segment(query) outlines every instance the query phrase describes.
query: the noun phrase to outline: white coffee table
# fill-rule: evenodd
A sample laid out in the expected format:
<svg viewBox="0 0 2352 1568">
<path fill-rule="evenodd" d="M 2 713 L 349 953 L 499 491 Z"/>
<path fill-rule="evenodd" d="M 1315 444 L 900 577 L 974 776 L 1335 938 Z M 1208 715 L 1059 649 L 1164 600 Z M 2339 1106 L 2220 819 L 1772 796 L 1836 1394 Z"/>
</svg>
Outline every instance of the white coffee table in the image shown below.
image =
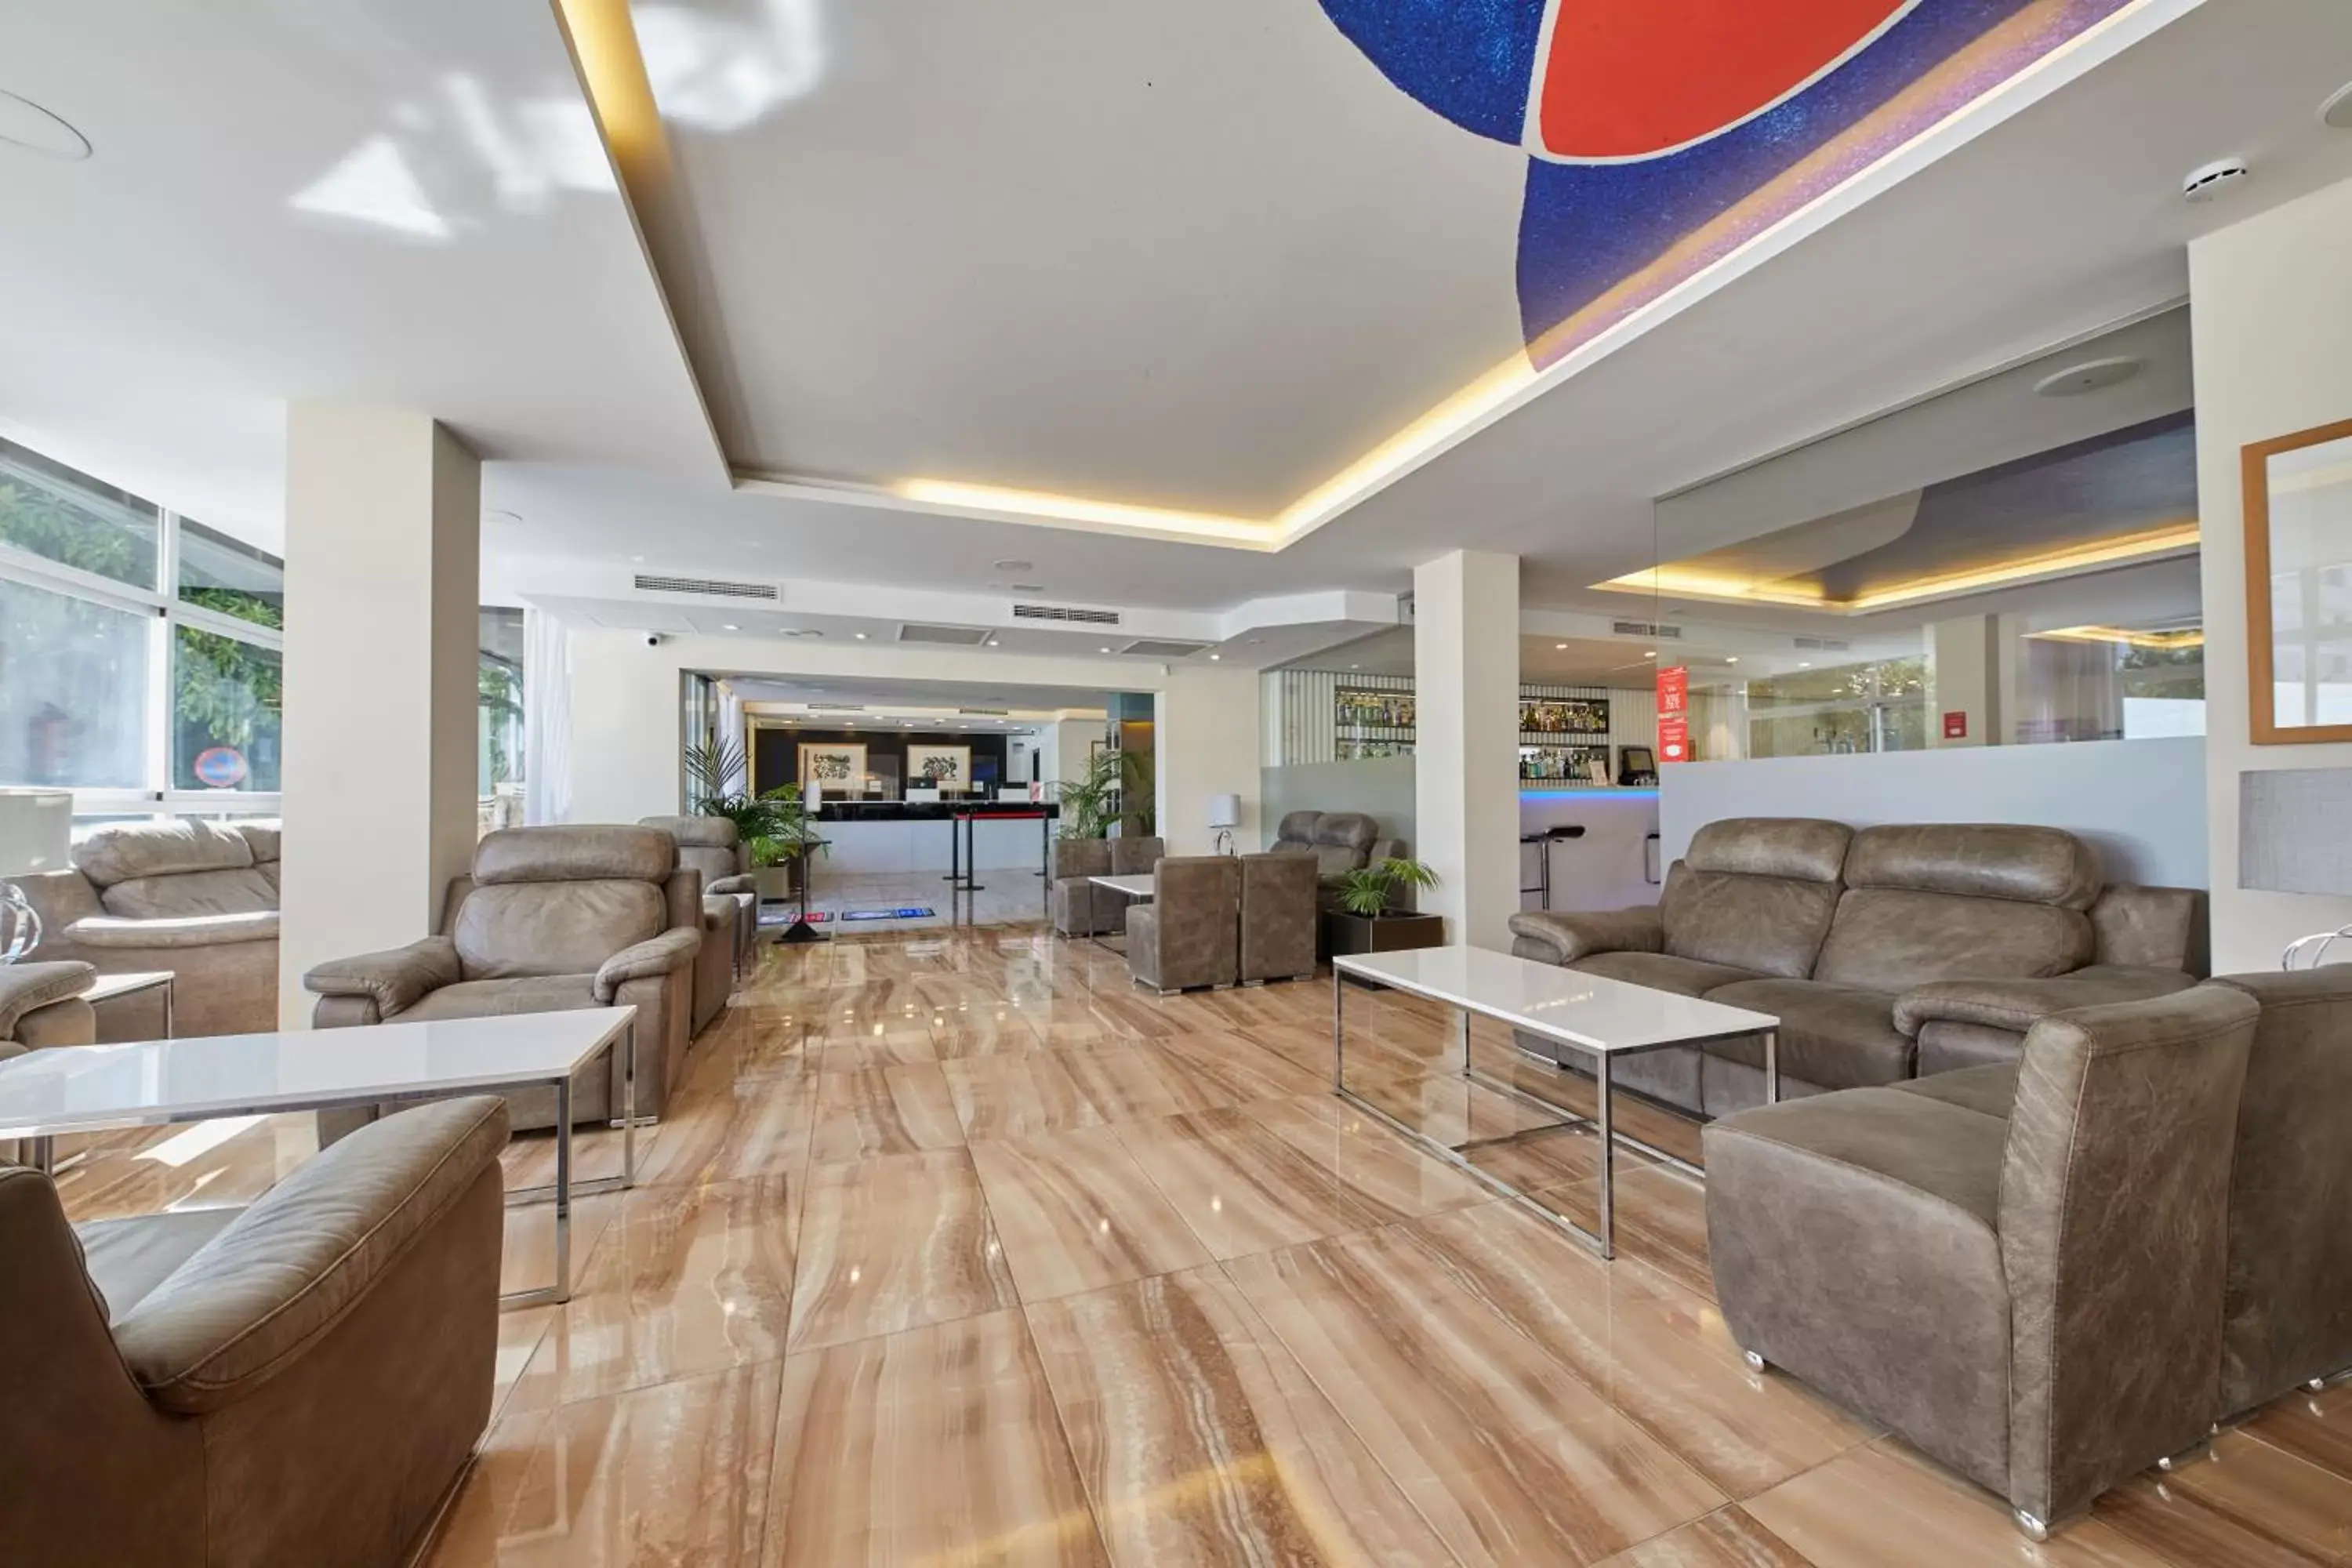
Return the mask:
<svg viewBox="0 0 2352 1568">
<path fill-rule="evenodd" d="M 501 1296 L 504 1308 L 567 1301 L 572 1290 L 570 1222 L 573 1196 L 635 1185 L 636 1052 L 634 1005 L 537 1014 L 42 1049 L 0 1063 L 0 1141 L 27 1139 L 37 1168 L 52 1169 L 54 1136 L 262 1114 L 340 1109 L 550 1086 L 557 1100 L 555 1182 L 507 1193 L 509 1204 L 552 1196 L 555 1206 L 555 1281 L 552 1286 Z M 623 1173 L 586 1183 L 572 1180 L 572 1079 L 616 1044 L 623 1050 Z"/>
<path fill-rule="evenodd" d="M 1156 873 L 1098 875 L 1088 878 L 1091 884 L 1108 889 L 1125 897 L 1129 902 L 1150 901 L 1156 897 Z M 1098 932 L 1093 934 L 1092 940 L 1108 950 L 1117 952 Z"/>
<path fill-rule="evenodd" d="M 1333 1028 L 1336 1094 L 1507 1196 L 1518 1200 L 1594 1247 L 1604 1259 L 1614 1257 L 1613 1150 L 1622 1141 L 1701 1176 L 1697 1168 L 1615 1131 L 1612 1122 L 1612 1064 L 1615 1058 L 1654 1049 L 1761 1035 L 1767 1100 L 1779 1100 L 1778 1017 L 1480 949 L 1450 947 L 1339 957 L 1334 960 Z M 1542 1110 L 1560 1120 L 1508 1133 L 1509 1140 L 1590 1122 L 1597 1127 L 1600 1143 L 1599 1230 L 1591 1230 L 1466 1158 L 1471 1143 L 1450 1145 L 1408 1124 L 1347 1088 L 1344 1040 L 1344 978 L 1349 977 L 1442 1002 L 1460 1010 L 1461 1079 Z M 1493 1017 L 1588 1054 L 1596 1069 L 1596 1116 L 1588 1118 L 1475 1068 L 1471 1057 L 1470 1017 L 1474 1014 Z M 1506 1140 L 1475 1140 L 1478 1146 Z"/>
</svg>

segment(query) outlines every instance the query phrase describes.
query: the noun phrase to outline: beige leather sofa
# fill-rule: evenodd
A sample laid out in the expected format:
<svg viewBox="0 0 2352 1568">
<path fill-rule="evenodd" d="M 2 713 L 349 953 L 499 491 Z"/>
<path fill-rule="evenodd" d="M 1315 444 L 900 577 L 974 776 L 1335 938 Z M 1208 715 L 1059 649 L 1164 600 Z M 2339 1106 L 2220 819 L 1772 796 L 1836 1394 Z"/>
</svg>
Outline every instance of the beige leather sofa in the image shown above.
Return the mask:
<svg viewBox="0 0 2352 1568">
<path fill-rule="evenodd" d="M 759 900 L 751 870 L 749 848 L 742 844 L 737 825 L 728 818 L 701 816 L 643 817 L 638 825 L 668 832 L 677 843 L 680 865 L 701 874 L 703 893 L 703 945 L 697 961 L 692 1029 L 698 1036 L 724 1008 L 737 977 L 749 963 L 756 942 Z"/>
<path fill-rule="evenodd" d="M 71 849 L 72 868 L 17 879 L 45 924 L 38 959 L 87 962 L 102 974 L 167 970 L 177 975 L 173 994 L 176 1033 L 185 1037 L 275 1029 L 278 1019 L 279 834 L 276 821 L 215 823 L 184 817 L 170 822 L 113 824 L 96 828 Z"/>
<path fill-rule="evenodd" d="M 1818 819 L 1748 818 L 1707 824 L 1671 869 L 1660 905 L 1601 914 L 1526 913 L 1511 917 L 1517 954 L 1774 1015 L 1782 1019 L 1778 1056 L 1786 1096 L 1880 1084 L 2018 1057 L 2025 1032 L 2038 1019 L 2069 1008 L 2169 994 L 2195 984 L 2204 956 L 2204 897 L 2198 890 L 2106 885 L 2089 845 L 2058 829 L 2009 825 L 1903 825 L 1862 828 Z M 1761 1039 L 1751 1038 L 1640 1054 L 1616 1068 L 1618 1083 L 1696 1114 L 1717 1116 L 1762 1102 Z"/>
<path fill-rule="evenodd" d="M 695 960 L 701 947 L 702 905 L 699 873 L 677 866 L 677 848 L 669 833 L 642 826 L 565 826 L 492 831 L 477 845 L 471 876 L 452 881 L 439 933 L 401 949 L 331 962 L 309 971 L 303 984 L 320 997 L 313 1014 L 317 1027 L 628 1005 L 638 1008 L 636 1105 L 640 1116 L 657 1116 L 686 1069 Z M 617 1047 L 606 1065 L 590 1068 L 574 1082 L 573 1112 L 580 1122 L 620 1115 L 625 1063 Z M 552 1126 L 554 1090 L 544 1089 L 509 1097 L 517 1128 Z M 373 1116 L 364 1110 L 321 1113 L 321 1140 L 338 1137 Z"/>
<path fill-rule="evenodd" d="M 22 1167 L 0 1165 L 0 1364 L 7 1391 L 0 1415 L 0 1560 L 25 1564 L 106 1564 L 108 1568 L 256 1568 L 284 1563 L 390 1568 L 408 1561 L 466 1467 L 490 1414 L 497 1348 L 504 1197 L 498 1157 L 509 1132 L 499 1100 L 477 1097 L 413 1109 L 353 1135 L 300 1167 L 248 1208 L 191 1210 L 69 1226 L 49 1179 Z"/>
<path fill-rule="evenodd" d="M 1338 883 L 1346 874 L 1385 859 L 1404 858 L 1408 851 L 1403 840 L 1381 836 L 1374 817 L 1360 813 L 1303 810 L 1286 814 L 1278 823 L 1275 842 L 1267 847 L 1269 853 L 1309 856 L 1316 861 L 1322 906 L 1336 907 Z"/>
</svg>

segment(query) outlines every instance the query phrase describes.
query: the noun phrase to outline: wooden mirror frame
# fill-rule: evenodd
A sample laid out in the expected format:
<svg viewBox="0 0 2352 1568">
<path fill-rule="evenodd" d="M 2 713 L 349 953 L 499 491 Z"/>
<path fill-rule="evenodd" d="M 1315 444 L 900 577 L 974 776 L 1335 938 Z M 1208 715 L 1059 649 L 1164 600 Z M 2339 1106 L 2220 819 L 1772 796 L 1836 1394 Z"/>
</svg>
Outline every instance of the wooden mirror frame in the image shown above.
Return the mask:
<svg viewBox="0 0 2352 1568">
<path fill-rule="evenodd" d="M 2276 700 L 2273 655 L 2275 633 L 2272 612 L 2271 527 L 2267 461 L 2276 454 L 2352 437 L 2352 420 L 2345 420 L 2242 447 L 2242 472 L 2251 742 L 2257 745 L 2309 744 L 2352 742 L 2352 724 L 2280 726 L 2275 720 Z"/>
</svg>

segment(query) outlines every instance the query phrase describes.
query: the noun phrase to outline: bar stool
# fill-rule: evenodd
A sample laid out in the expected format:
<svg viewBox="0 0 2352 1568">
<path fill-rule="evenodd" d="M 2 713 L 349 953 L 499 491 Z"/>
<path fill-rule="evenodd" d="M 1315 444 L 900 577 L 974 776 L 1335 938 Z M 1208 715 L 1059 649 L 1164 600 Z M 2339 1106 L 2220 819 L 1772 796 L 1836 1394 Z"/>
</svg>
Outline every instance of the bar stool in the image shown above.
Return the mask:
<svg viewBox="0 0 2352 1568">
<path fill-rule="evenodd" d="M 1556 844 L 1582 837 L 1588 829 L 1582 825 L 1563 825 L 1535 834 L 1522 834 L 1519 842 L 1523 847 L 1533 846 L 1537 848 L 1538 881 L 1534 886 L 1524 886 L 1518 890 L 1524 895 L 1532 891 L 1539 894 L 1539 909 L 1547 912 L 1550 910 L 1551 888 L 1551 850 Z"/>
</svg>

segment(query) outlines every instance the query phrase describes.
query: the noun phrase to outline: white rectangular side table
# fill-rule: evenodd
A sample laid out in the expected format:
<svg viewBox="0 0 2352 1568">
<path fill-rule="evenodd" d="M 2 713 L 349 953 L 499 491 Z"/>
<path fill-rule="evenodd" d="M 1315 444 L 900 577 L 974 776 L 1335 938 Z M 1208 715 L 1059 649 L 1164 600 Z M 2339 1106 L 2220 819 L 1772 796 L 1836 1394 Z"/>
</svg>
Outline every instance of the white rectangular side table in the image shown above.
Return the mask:
<svg viewBox="0 0 2352 1568">
<path fill-rule="evenodd" d="M 1614 1258 L 1613 1152 L 1619 1141 L 1633 1144 L 1697 1175 L 1705 1173 L 1617 1132 L 1613 1128 L 1612 1064 L 1616 1057 L 1649 1050 L 1761 1035 L 1767 1100 L 1779 1100 L 1778 1017 L 1475 948 L 1447 947 L 1335 958 L 1333 995 L 1334 1090 L 1340 1098 L 1502 1194 L 1521 1202 L 1593 1247 L 1604 1259 Z M 1600 1143 L 1599 1229 L 1591 1230 L 1467 1158 L 1466 1149 L 1436 1140 L 1350 1090 L 1345 1081 L 1344 994 L 1347 977 L 1447 1004 L 1459 1011 L 1460 1078 L 1559 1119 L 1509 1133 L 1512 1139 L 1591 1122 L 1597 1127 Z M 1471 1058 L 1470 1020 L 1474 1014 L 1496 1018 L 1590 1055 L 1596 1068 L 1596 1115 L 1589 1119 L 1476 1068 Z"/>
<path fill-rule="evenodd" d="M 574 1196 L 634 1186 L 635 1174 L 636 1008 L 621 1005 L 537 1014 L 43 1049 L 0 1063 L 0 1140 L 27 1139 L 37 1168 L 51 1169 L 53 1136 L 260 1114 L 362 1107 L 549 1086 L 557 1104 L 555 1182 L 507 1192 L 509 1205 L 551 1197 L 555 1206 L 555 1280 L 551 1286 L 501 1296 L 506 1308 L 568 1301 L 572 1294 L 571 1211 Z M 623 1051 L 623 1173 L 585 1183 L 572 1180 L 572 1078 L 616 1047 Z"/>
</svg>

